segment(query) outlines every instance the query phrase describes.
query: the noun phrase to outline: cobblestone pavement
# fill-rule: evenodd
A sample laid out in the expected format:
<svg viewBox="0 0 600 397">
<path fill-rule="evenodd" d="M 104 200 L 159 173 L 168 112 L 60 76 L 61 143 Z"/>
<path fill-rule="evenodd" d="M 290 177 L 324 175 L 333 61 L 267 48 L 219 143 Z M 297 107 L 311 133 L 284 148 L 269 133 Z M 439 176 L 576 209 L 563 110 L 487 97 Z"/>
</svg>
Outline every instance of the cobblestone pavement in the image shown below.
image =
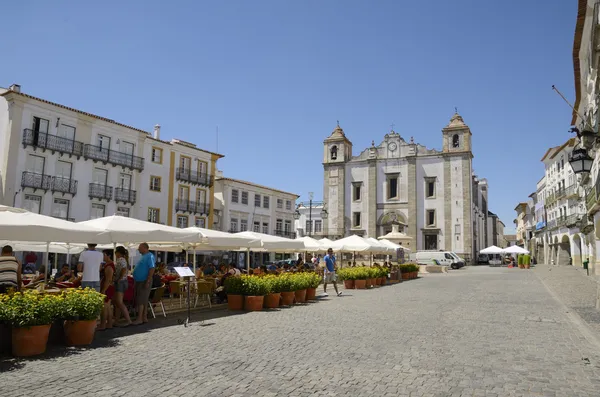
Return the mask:
<svg viewBox="0 0 600 397">
<path fill-rule="evenodd" d="M 597 285 L 596 278 L 592 276 L 587 276 L 586 271 L 582 268 L 571 266 L 562 266 L 538 265 L 533 269 L 539 278 L 554 292 L 567 307 L 577 313 L 600 338 L 600 312 L 595 307 L 596 303 Z"/>
<path fill-rule="evenodd" d="M 224 311 L 212 313 L 205 326 L 179 327 L 172 318 L 151 329 L 142 327 L 102 333 L 93 349 L 54 349 L 44 359 L 17 361 L 0 359 L 0 396 L 211 396 L 598 396 L 600 388 L 600 348 L 590 340 L 543 284 L 535 271 L 502 268 L 472 267 L 445 274 L 431 274 L 419 279 L 370 291 L 349 291 L 343 298 L 331 297 L 316 303 L 277 311 L 229 315 Z"/>
</svg>

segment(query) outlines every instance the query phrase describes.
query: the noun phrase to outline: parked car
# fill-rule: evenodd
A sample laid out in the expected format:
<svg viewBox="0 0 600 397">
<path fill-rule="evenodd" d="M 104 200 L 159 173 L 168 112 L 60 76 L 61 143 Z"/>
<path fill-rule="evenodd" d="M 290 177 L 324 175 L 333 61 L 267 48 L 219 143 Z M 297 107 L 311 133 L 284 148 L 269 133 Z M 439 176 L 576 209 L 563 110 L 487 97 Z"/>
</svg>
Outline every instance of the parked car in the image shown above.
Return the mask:
<svg viewBox="0 0 600 397">
<path fill-rule="evenodd" d="M 477 263 L 478 265 L 480 264 L 485 265 L 489 264 L 489 259 L 490 259 L 488 255 L 486 254 L 479 254 L 477 259 Z"/>
</svg>

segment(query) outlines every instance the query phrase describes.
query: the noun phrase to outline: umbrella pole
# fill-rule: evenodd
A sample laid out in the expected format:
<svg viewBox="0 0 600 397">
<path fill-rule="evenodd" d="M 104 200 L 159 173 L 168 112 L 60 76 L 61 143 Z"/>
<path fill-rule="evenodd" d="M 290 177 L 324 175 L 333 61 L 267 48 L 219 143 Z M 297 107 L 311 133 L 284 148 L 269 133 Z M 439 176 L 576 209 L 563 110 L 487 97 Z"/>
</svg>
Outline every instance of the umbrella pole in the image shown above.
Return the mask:
<svg viewBox="0 0 600 397">
<path fill-rule="evenodd" d="M 246 259 L 247 269 L 247 274 L 249 274 L 250 268 L 250 251 L 251 250 L 247 249 L 247 255 Z"/>
<path fill-rule="evenodd" d="M 58 253 L 55 253 L 54 258 L 54 267 L 58 272 Z"/>
<path fill-rule="evenodd" d="M 193 254 L 193 263 L 194 275 L 196 272 L 196 263 L 197 265 L 196 256 L 196 250 L 194 247 Z"/>
<path fill-rule="evenodd" d="M 113 243 L 113 261 L 116 262 L 116 243 Z"/>
<path fill-rule="evenodd" d="M 47 275 L 49 267 L 49 248 L 50 244 L 48 241 L 46 244 L 46 250 L 44 260 L 45 267 L 44 274 L 44 284 L 46 283 L 47 279 Z"/>
</svg>

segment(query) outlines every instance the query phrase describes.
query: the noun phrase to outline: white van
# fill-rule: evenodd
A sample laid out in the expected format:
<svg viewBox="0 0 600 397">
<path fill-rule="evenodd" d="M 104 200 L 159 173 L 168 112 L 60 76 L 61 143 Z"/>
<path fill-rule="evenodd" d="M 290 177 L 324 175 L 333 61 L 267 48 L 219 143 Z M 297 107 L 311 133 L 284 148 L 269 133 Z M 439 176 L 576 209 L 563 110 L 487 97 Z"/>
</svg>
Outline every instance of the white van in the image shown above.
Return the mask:
<svg viewBox="0 0 600 397">
<path fill-rule="evenodd" d="M 416 253 L 416 258 L 417 264 L 422 265 L 439 265 L 451 267 L 453 269 L 457 269 L 465 265 L 463 261 L 461 264 L 460 258 L 451 252 L 445 251 L 421 251 Z"/>
</svg>

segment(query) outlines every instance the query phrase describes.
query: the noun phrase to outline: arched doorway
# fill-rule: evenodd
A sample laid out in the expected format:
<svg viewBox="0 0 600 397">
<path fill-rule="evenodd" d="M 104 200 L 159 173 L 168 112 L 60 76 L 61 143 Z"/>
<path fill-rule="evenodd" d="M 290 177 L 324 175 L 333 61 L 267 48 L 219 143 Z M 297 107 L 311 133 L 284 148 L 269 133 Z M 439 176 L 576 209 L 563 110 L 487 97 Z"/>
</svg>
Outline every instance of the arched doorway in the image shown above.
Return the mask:
<svg viewBox="0 0 600 397">
<path fill-rule="evenodd" d="M 560 265 L 571 265 L 571 247 L 570 240 L 568 235 L 563 235 L 558 245 L 557 264 Z"/>
<path fill-rule="evenodd" d="M 572 250 L 571 248 L 572 257 L 571 255 L 572 261 L 572 265 L 582 267 L 582 243 L 581 238 L 579 234 L 574 234 L 572 238 L 573 239 Z"/>
</svg>

